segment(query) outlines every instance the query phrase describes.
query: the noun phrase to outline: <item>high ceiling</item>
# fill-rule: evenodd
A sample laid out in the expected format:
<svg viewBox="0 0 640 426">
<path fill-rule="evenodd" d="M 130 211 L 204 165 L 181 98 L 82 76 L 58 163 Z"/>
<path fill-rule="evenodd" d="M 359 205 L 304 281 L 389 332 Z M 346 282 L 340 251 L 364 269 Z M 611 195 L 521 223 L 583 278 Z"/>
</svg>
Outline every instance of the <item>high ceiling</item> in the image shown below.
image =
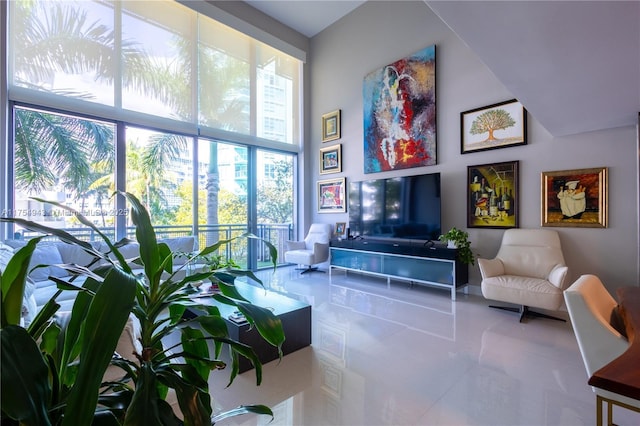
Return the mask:
<svg viewBox="0 0 640 426">
<path fill-rule="evenodd" d="M 640 109 L 640 1 L 424 1 L 428 6 L 455 32 L 486 65 L 506 87 L 554 137 L 618 127 L 636 125 Z M 364 1 L 325 1 L 309 0 L 287 1 L 251 0 L 247 3 L 308 37 L 312 37 L 361 5 Z"/>
</svg>

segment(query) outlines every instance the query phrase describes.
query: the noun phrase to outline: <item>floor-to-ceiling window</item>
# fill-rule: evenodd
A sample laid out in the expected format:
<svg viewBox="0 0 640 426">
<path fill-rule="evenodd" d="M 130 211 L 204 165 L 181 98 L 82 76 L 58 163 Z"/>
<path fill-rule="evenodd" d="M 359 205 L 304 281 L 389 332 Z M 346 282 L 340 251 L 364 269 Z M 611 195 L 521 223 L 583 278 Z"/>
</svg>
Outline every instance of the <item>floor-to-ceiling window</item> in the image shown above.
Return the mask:
<svg viewBox="0 0 640 426">
<path fill-rule="evenodd" d="M 35 196 L 56 201 L 79 210 L 115 237 L 131 236 L 129 219 L 116 216 L 124 203 L 112 195 L 116 189 L 131 192 L 146 205 L 158 233 L 167 237 L 194 233 L 202 247 L 216 240 L 249 231 L 278 244 L 292 234 L 294 165 L 299 139 L 301 61 L 174 1 L 142 2 L 130 1 L 58 1 L 18 0 L 9 3 L 9 100 L 13 117 L 6 176 L 8 199 L 5 211 L 29 210 L 31 220 L 48 221 L 58 227 L 72 229 L 77 223 L 29 197 Z M 259 250 L 240 246 L 233 255 L 247 265 L 261 266 Z M 8 225 L 2 230 L 5 238 L 19 231 Z M 271 200 L 266 209 L 263 201 Z"/>
</svg>

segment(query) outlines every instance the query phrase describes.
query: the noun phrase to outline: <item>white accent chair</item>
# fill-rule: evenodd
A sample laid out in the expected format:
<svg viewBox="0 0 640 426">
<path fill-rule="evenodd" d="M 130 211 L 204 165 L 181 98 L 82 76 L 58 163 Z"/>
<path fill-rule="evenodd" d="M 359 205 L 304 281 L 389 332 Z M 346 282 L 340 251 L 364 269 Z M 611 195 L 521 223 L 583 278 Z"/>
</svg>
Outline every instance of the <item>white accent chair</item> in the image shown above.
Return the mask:
<svg viewBox="0 0 640 426">
<path fill-rule="evenodd" d="M 481 288 L 483 296 L 488 299 L 520 305 L 519 307 L 493 306 L 489 307 L 520 313 L 520 323 L 525 316 L 546 318 L 563 321 L 564 319 L 530 310 L 529 307 L 555 311 L 563 305 L 563 286 L 568 270 L 564 260 L 558 233 L 552 230 L 538 229 L 509 229 L 504 232 L 500 249 L 494 259 L 478 259 L 482 279 Z"/>
<path fill-rule="evenodd" d="M 308 233 L 303 241 L 294 241 L 288 240 L 286 243 L 287 249 L 284 254 L 284 258 L 286 262 L 307 266 L 301 273 L 305 273 L 319 270 L 314 265 L 325 262 L 329 259 L 329 243 L 331 235 L 331 224 L 314 223 L 310 227 Z"/>
<path fill-rule="evenodd" d="M 627 350 L 629 346 L 627 339 L 612 326 L 612 319 L 615 319 L 617 303 L 609 293 L 599 278 L 593 275 L 583 275 L 564 291 L 564 297 L 571 321 L 588 377 L 592 376 L 596 371 L 615 359 Z M 612 405 L 618 405 L 640 413 L 640 400 L 635 399 L 591 386 L 597 398 L 597 424 L 602 426 L 602 402 L 606 402 L 607 409 L 608 425 L 613 424 L 612 413 Z"/>
</svg>

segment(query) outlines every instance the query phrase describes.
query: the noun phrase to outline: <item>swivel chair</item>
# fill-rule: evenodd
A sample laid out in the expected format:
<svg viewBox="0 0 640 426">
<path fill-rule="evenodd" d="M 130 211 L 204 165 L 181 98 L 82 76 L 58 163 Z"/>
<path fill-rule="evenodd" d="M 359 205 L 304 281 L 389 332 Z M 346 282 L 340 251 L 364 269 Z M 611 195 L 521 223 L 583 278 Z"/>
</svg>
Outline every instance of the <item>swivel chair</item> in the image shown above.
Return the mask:
<svg viewBox="0 0 640 426">
<path fill-rule="evenodd" d="M 558 310 L 563 304 L 563 286 L 568 270 L 565 264 L 559 237 L 556 231 L 540 229 L 509 229 L 504 232 L 500 249 L 494 259 L 478 259 L 482 279 L 481 288 L 483 296 L 488 299 L 520 305 L 519 307 L 499 306 L 490 305 L 490 307 L 520 313 L 520 323 L 526 317 L 540 317 L 562 321 L 563 319 L 528 309 L 534 307 L 547 310 Z"/>
<path fill-rule="evenodd" d="M 301 273 L 305 273 L 319 270 L 314 265 L 325 262 L 329 259 L 329 242 L 331 234 L 331 224 L 314 223 L 311 226 L 304 240 L 302 241 L 293 241 L 289 240 L 286 242 L 287 250 L 284 254 L 284 258 L 286 262 L 307 266 Z"/>
</svg>

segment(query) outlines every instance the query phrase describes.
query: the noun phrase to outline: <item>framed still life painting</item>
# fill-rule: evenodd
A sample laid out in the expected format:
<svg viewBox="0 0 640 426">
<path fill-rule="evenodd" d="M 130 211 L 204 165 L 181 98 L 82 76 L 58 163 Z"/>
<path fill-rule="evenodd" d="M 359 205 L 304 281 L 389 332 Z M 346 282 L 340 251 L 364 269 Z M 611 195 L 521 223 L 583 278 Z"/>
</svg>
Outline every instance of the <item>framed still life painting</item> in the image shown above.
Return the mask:
<svg viewBox="0 0 640 426">
<path fill-rule="evenodd" d="M 607 196 L 608 188 L 606 167 L 545 172 L 541 174 L 542 213 L 542 226 L 557 227 L 589 227 L 606 228 L 608 224 L 608 203 Z"/>
<path fill-rule="evenodd" d="M 436 165 L 436 65 L 435 44 L 405 58 L 377 69 L 365 76 L 363 86 L 364 130 L 364 173 L 371 173 L 433 165 Z"/>
<path fill-rule="evenodd" d="M 471 228 L 514 228 L 519 226 L 518 204 L 519 198 L 518 172 L 519 161 L 512 161 L 474 166 L 468 166 L 468 195 L 467 226 Z"/>
</svg>

